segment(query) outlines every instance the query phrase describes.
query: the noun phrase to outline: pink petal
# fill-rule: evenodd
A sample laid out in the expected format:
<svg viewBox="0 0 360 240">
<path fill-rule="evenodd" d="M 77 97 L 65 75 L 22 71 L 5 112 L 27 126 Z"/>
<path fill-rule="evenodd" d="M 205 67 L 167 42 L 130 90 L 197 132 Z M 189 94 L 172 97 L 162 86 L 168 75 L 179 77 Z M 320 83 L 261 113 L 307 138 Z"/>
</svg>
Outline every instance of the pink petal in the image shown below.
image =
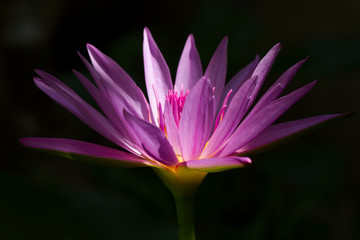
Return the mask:
<svg viewBox="0 0 360 240">
<path fill-rule="evenodd" d="M 214 119 L 215 110 L 213 92 L 212 86 L 209 79 L 205 77 L 202 77 L 189 93 L 185 102 L 179 125 L 180 140 L 182 148 L 183 158 L 184 160 L 195 159 L 199 157 L 208 139 L 209 139 Z"/>
<path fill-rule="evenodd" d="M 128 107 L 129 111 L 135 113 L 143 119 L 148 119 L 148 114 L 147 103 L 144 98 L 139 88 L 131 78 L 116 62 L 93 46 L 87 43 L 88 52 L 95 70 L 100 76 L 94 76 L 94 79 L 98 79 L 100 77 L 102 82 L 102 86 L 104 87 L 106 92 L 109 96 L 111 100 L 116 101 L 120 98 L 124 101 Z"/>
<path fill-rule="evenodd" d="M 272 125 L 259 135 L 237 151 L 236 152 L 240 154 L 245 154 L 266 146 L 271 145 L 295 135 L 302 133 L 307 130 L 312 129 L 321 125 L 329 122 L 335 120 L 346 117 L 351 114 L 347 113 L 345 114 L 340 114 L 322 115 L 293 121 Z"/>
<path fill-rule="evenodd" d="M 124 111 L 124 115 L 128 125 L 129 131 L 132 135 L 133 139 L 137 142 L 138 146 L 141 146 L 147 156 L 154 160 L 159 162 L 167 166 L 174 166 L 178 161 L 175 153 L 165 135 L 159 128 L 154 125 L 144 121 L 143 120 L 132 115 L 125 110 Z"/>
<path fill-rule="evenodd" d="M 199 54 L 197 50 L 195 45 L 195 41 L 193 35 L 189 35 L 183 50 L 179 63 L 177 70 L 176 78 L 175 82 L 175 86 L 178 90 L 181 89 L 187 90 L 192 88 L 199 79 L 203 76 L 203 72 Z"/>
<path fill-rule="evenodd" d="M 164 107 L 165 97 L 169 90 L 173 89 L 170 73 L 169 69 L 162 55 L 151 34 L 148 28 L 145 28 L 144 31 L 143 53 L 144 61 L 144 67 L 146 84 L 148 96 L 153 116 L 157 120 L 157 107 L 158 107 L 154 89 L 156 90 L 159 103 Z"/>
<path fill-rule="evenodd" d="M 227 67 L 227 49 L 228 39 L 226 36 L 221 42 L 215 52 L 211 59 L 204 75 L 205 76 L 210 79 L 210 80 L 212 84 L 215 88 L 214 97 L 215 95 L 215 108 L 219 105 L 220 101 L 223 91 L 225 83 Z"/>
<path fill-rule="evenodd" d="M 277 98 L 286 87 L 291 80 L 299 69 L 308 58 L 305 58 L 290 68 L 282 74 L 279 78 L 269 89 L 260 99 L 254 107 L 251 112 L 252 115 L 257 113 L 257 112 Z"/>
<path fill-rule="evenodd" d="M 186 161 L 178 164 L 179 167 L 188 167 L 188 168 L 204 172 L 219 172 L 227 170 L 241 167 L 247 164 L 251 163 L 251 159 L 247 157 L 243 157 L 231 156 L 232 157 L 217 158 L 199 159 Z"/>
<path fill-rule="evenodd" d="M 74 160 L 83 161 L 92 163 L 96 163 L 116 167 L 135 167 L 156 166 L 160 166 L 153 162 L 142 159 L 135 156 L 129 153 L 107 147 L 91 143 L 75 140 L 70 139 L 52 138 L 23 138 L 19 140 L 21 144 L 32 148 L 44 150 L 53 154 L 68 158 Z"/>
<path fill-rule="evenodd" d="M 226 85 L 224 89 L 222 97 L 220 101 L 222 103 L 225 98 L 226 94 L 231 90 L 233 90 L 233 94 L 231 95 L 230 96 L 228 102 L 232 102 L 231 101 L 233 97 L 239 89 L 242 84 L 251 77 L 254 70 L 257 65 L 258 65 L 259 61 L 259 56 L 256 56 L 254 60 L 234 75 Z"/>
<path fill-rule="evenodd" d="M 257 95 L 270 70 L 277 55 L 281 48 L 280 43 L 279 43 L 270 49 L 270 50 L 261 60 L 258 64 L 253 73 L 252 76 L 258 76 L 257 80 L 257 84 L 252 94 L 248 107 L 250 107 Z"/>
<path fill-rule="evenodd" d="M 95 69 L 93 65 L 79 52 L 78 51 L 78 55 L 82 61 L 83 62 L 90 73 L 96 84 L 96 85 L 99 89 L 104 95 L 107 95 L 107 92 L 104 85 L 105 80 L 101 76 Z"/>
<path fill-rule="evenodd" d="M 246 112 L 245 111 L 249 101 L 249 95 L 256 84 L 257 75 L 244 83 L 236 93 L 225 114 L 222 120 L 219 125 L 215 130 L 207 144 L 207 145 L 204 151 L 201 155 L 201 159 L 209 156 L 217 150 L 225 141 L 232 133 L 236 128 L 244 116 Z"/>
<path fill-rule="evenodd" d="M 315 81 L 311 83 L 299 89 L 298 89 L 287 95 L 274 101 L 273 103 L 269 104 L 252 117 L 250 118 L 246 117 L 233 134 L 229 138 L 227 144 L 217 153 L 213 156 L 222 157 L 227 156 L 232 154 L 239 149 L 249 142 L 258 135 L 262 132 L 269 126 L 282 114 L 289 108 L 298 100 L 308 92 L 315 85 Z"/>
<path fill-rule="evenodd" d="M 118 130 L 101 114 L 82 99 L 73 91 L 60 81 L 51 75 L 45 72 L 36 69 L 37 74 L 44 79 L 42 79 L 35 77 L 34 80 L 37 86 L 44 92 L 54 100 L 62 106 L 72 113 L 86 124 L 97 132 L 116 144 L 122 147 L 124 146 L 124 140 Z"/>
<path fill-rule="evenodd" d="M 165 101 L 164 118 L 166 127 L 166 131 L 168 139 L 174 150 L 177 155 L 182 155 L 181 146 L 179 135 L 179 131 L 176 124 L 172 110 L 172 109 L 168 101 L 167 100 Z"/>
<path fill-rule="evenodd" d="M 114 107 L 104 95 L 85 77 L 80 73 L 74 70 L 74 73 L 82 83 L 106 115 L 115 127 L 119 130 L 120 134 L 124 139 L 123 143 L 124 145 L 122 147 L 131 152 L 135 154 L 139 154 L 138 150 L 134 147 L 130 140 L 131 138 L 126 128 L 123 123 L 123 117 L 119 115 L 119 114 L 114 108 Z"/>
</svg>

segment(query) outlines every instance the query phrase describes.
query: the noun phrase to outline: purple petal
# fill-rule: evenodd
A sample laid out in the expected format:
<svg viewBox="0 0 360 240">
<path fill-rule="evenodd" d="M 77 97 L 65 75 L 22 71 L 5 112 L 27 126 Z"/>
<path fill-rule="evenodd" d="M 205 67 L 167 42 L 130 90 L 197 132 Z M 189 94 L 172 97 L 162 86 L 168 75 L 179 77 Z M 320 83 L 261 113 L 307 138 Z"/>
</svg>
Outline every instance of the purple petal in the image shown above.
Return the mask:
<svg viewBox="0 0 360 240">
<path fill-rule="evenodd" d="M 257 65 L 258 65 L 259 61 L 259 56 L 256 56 L 254 60 L 234 75 L 226 85 L 224 89 L 220 103 L 224 100 L 227 93 L 231 90 L 233 90 L 233 94 L 231 95 L 230 96 L 228 102 L 231 102 L 231 100 L 245 80 L 247 80 L 251 77 L 254 70 Z"/>
<path fill-rule="evenodd" d="M 107 92 L 104 85 L 105 80 L 104 80 L 87 59 L 79 52 L 78 51 L 78 55 L 82 61 L 85 65 L 88 70 L 93 78 L 96 84 L 96 85 L 99 89 L 104 95 L 107 95 Z"/>
<path fill-rule="evenodd" d="M 227 109 L 223 118 L 219 125 L 215 130 L 213 134 L 208 142 L 206 147 L 204 151 L 201 155 L 201 159 L 209 156 L 217 150 L 225 141 L 232 133 L 238 125 L 246 113 L 245 110 L 248 104 L 249 99 L 249 95 L 256 84 L 257 75 L 244 83 L 237 92 L 233 98 L 233 101 L 229 105 L 228 109 Z"/>
<path fill-rule="evenodd" d="M 51 75 L 45 72 L 36 69 L 36 73 L 44 79 L 42 79 L 35 77 L 34 80 L 37 86 L 44 92 L 54 100 L 62 106 L 72 113 L 86 124 L 100 134 L 122 147 L 124 147 L 124 140 L 118 130 L 101 114 L 82 99 L 74 92 L 64 84 L 60 81 Z"/>
<path fill-rule="evenodd" d="M 247 164 L 251 163 L 251 159 L 247 157 L 243 157 L 231 156 L 232 157 L 217 158 L 199 159 L 186 161 L 179 164 L 178 165 L 179 167 L 184 166 L 188 167 L 188 168 L 204 172 L 219 172 L 227 170 L 241 167 Z"/>
<path fill-rule="evenodd" d="M 126 127 L 124 126 L 122 118 L 119 114 L 114 108 L 114 107 L 104 95 L 85 77 L 80 73 L 74 70 L 74 73 L 82 83 L 106 115 L 112 123 L 119 131 L 124 140 L 123 143 L 125 144 L 122 147 L 129 151 L 134 153 L 138 153 L 138 151 L 134 148 L 132 143 L 129 141 L 131 138 L 127 131 Z"/>
<path fill-rule="evenodd" d="M 125 96 L 127 95 L 122 95 L 123 90 L 113 81 L 105 81 L 104 79 L 86 59 L 79 53 L 80 58 L 84 63 L 94 79 L 102 94 L 107 98 L 109 102 L 114 108 L 119 116 L 122 116 L 122 109 L 124 108 L 128 111 L 137 116 L 147 121 L 154 122 L 152 115 L 150 112 L 150 107 L 142 91 L 138 87 L 138 92 L 143 99 L 142 104 L 146 104 L 145 105 L 148 110 L 144 111 L 140 108 L 136 107 L 138 104 L 133 104 L 131 100 L 128 101 L 129 98 Z"/>
<path fill-rule="evenodd" d="M 182 155 L 181 146 L 179 135 L 179 131 L 175 121 L 173 113 L 170 105 L 168 101 L 166 99 L 165 103 L 164 114 L 164 118 L 166 127 L 166 131 L 168 139 L 174 150 L 177 155 Z"/>
<path fill-rule="evenodd" d="M 116 62 L 93 46 L 87 43 L 87 49 L 93 65 L 96 71 L 100 76 L 103 80 L 103 85 L 107 92 L 111 98 L 116 100 L 121 97 L 128 107 L 129 111 L 134 112 L 143 119 L 148 119 L 148 113 L 147 104 L 139 88 L 131 78 Z M 110 93 L 109 90 L 113 90 Z"/>
<path fill-rule="evenodd" d="M 270 50 L 261 60 L 255 69 L 252 75 L 253 76 L 258 76 L 257 81 L 257 85 L 256 85 L 249 102 L 249 108 L 255 99 L 258 93 L 270 70 L 277 55 L 281 48 L 280 43 L 279 43 L 270 49 Z"/>
<path fill-rule="evenodd" d="M 52 138 L 23 138 L 19 139 L 20 143 L 28 147 L 44 150 L 53 154 L 68 158 L 74 160 L 84 161 L 87 162 L 118 167 L 135 167 L 156 166 L 160 166 L 153 162 L 139 158 L 129 153 L 107 147 L 91 143 L 75 140 L 70 139 Z"/>
<path fill-rule="evenodd" d="M 220 101 L 223 91 L 225 83 L 226 74 L 227 68 L 227 50 L 228 38 L 226 37 L 225 36 L 219 45 L 211 59 L 204 75 L 205 76 L 210 79 L 210 80 L 212 84 L 215 88 L 214 97 L 215 95 L 215 109 L 219 105 Z"/>
<path fill-rule="evenodd" d="M 186 99 L 180 121 L 179 126 L 180 140 L 182 148 L 183 158 L 184 160 L 195 159 L 199 157 L 210 135 L 214 118 L 215 111 L 213 91 L 212 86 L 209 79 L 205 77 L 202 77 L 190 92 Z"/>
<path fill-rule="evenodd" d="M 260 110 L 277 98 L 286 87 L 291 80 L 299 69 L 308 58 L 305 58 L 290 68 L 282 74 L 279 78 L 269 89 L 260 99 L 254 107 L 251 112 L 252 115 L 257 113 Z"/>
<path fill-rule="evenodd" d="M 303 96 L 315 85 L 315 81 L 311 83 L 299 89 L 298 89 L 287 95 L 274 101 L 273 103 L 269 104 L 252 117 L 250 118 L 246 117 L 233 134 L 229 138 L 227 143 L 218 153 L 214 154 L 219 157 L 222 157 L 230 155 L 245 145 L 262 132 L 269 126 L 282 114 L 289 108 L 298 100 Z"/>
<path fill-rule="evenodd" d="M 127 122 L 129 128 L 129 132 L 131 133 L 133 138 L 137 143 L 145 151 L 146 155 L 152 159 L 157 161 L 167 166 L 174 166 L 178 161 L 175 153 L 167 139 L 164 133 L 159 128 L 154 125 L 144 121 L 132 115 L 125 110 L 124 111 L 124 115 Z"/>
<path fill-rule="evenodd" d="M 330 115 L 324 115 L 307 118 L 273 125 L 268 128 L 263 132 L 244 146 L 237 151 L 236 152 L 240 154 L 245 154 L 256 150 L 263 147 L 274 144 L 278 142 L 298 134 L 302 133 L 306 130 L 312 129 L 321 125 L 337 119 L 345 117 L 350 114 L 332 114 Z"/>
<path fill-rule="evenodd" d="M 157 102 L 161 103 L 161 106 L 164 106 L 165 98 L 169 90 L 173 89 L 170 73 L 169 69 L 162 55 L 151 34 L 148 28 L 145 28 L 144 31 L 143 54 L 144 60 L 144 67 L 146 84 L 148 96 L 153 116 L 156 120 L 158 115 L 157 108 Z M 156 96 L 157 94 L 158 102 Z M 154 89 L 156 92 L 155 94 Z"/>
<path fill-rule="evenodd" d="M 175 84 L 176 89 L 182 89 L 187 90 L 192 88 L 196 83 L 203 75 L 203 72 L 199 54 L 197 50 L 195 45 L 195 41 L 192 33 L 188 38 L 184 47 L 179 63 L 177 70 Z"/>
</svg>

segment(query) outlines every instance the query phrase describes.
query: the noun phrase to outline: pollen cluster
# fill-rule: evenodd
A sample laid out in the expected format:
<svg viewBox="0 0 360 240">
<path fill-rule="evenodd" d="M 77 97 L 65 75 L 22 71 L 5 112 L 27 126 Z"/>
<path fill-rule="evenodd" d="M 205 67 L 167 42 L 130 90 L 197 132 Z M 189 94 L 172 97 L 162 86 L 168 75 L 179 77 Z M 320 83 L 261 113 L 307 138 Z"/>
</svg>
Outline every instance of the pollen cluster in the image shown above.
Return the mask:
<svg viewBox="0 0 360 240">
<path fill-rule="evenodd" d="M 166 94 L 166 99 L 170 104 L 173 114 L 175 122 L 178 128 L 179 128 L 179 123 L 181 115 L 184 105 L 186 98 L 190 91 L 191 90 L 187 90 L 185 91 L 182 89 L 178 92 L 176 88 L 172 89 L 174 90 L 169 90 L 167 96 Z"/>
</svg>

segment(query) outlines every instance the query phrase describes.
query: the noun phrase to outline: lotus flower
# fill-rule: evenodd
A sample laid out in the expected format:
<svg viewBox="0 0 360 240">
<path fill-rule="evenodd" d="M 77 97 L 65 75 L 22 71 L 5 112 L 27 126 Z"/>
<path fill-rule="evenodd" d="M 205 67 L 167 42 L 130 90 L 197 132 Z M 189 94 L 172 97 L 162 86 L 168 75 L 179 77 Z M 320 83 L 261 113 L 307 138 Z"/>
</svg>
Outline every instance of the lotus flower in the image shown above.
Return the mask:
<svg viewBox="0 0 360 240">
<path fill-rule="evenodd" d="M 302 60 L 291 67 L 284 73 L 277 80 L 254 105 L 255 99 L 281 47 L 278 43 L 260 60 L 258 56 L 225 84 L 227 63 L 227 37 L 223 39 L 216 50 L 204 73 L 193 35 L 188 37 L 179 62 L 174 85 L 167 65 L 149 30 L 145 27 L 143 47 L 144 67 L 148 101 L 140 89 L 127 73 L 110 58 L 91 45 L 87 45 L 91 63 L 80 54 L 79 55 L 94 79 L 96 86 L 80 73 L 74 70 L 75 74 L 95 100 L 103 113 L 97 111 L 83 100 L 72 90 L 52 75 L 40 70 L 35 71 L 40 76 L 34 78 L 35 83 L 40 89 L 98 133 L 119 146 L 119 150 L 77 140 L 54 138 L 23 138 L 19 141 L 26 146 L 58 154 L 71 159 L 101 163 L 122 167 L 152 167 L 175 196 L 185 195 L 194 191 L 208 172 L 216 172 L 239 167 L 252 162 L 247 154 L 319 124 L 342 116 L 341 114 L 323 115 L 284 123 L 274 124 L 275 120 L 316 85 L 312 82 L 284 96 L 279 96 L 306 59 Z M 178 218 L 184 225 L 192 223 L 180 219 L 187 217 L 184 205 L 178 208 Z"/>
</svg>

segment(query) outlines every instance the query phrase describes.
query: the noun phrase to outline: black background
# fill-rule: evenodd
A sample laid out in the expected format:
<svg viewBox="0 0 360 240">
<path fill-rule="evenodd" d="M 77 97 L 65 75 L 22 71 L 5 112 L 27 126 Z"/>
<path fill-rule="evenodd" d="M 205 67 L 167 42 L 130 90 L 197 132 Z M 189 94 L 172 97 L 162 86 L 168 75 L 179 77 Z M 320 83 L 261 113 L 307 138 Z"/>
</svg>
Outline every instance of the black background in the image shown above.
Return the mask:
<svg viewBox="0 0 360 240">
<path fill-rule="evenodd" d="M 91 43 L 116 60 L 144 90 L 142 51 L 142 31 L 145 26 L 149 27 L 165 58 L 174 77 L 179 57 L 188 34 L 194 34 L 204 69 L 222 36 L 229 35 L 228 58 L 228 79 L 257 54 L 264 55 L 276 42 L 281 42 L 283 47 L 265 83 L 264 90 L 286 69 L 307 56 L 311 56 L 289 86 L 287 92 L 316 79 L 318 85 L 278 121 L 283 121 L 321 114 L 346 112 L 352 110 L 359 111 L 360 65 L 360 1 L 340 1 L 284 1 L 188 1 L 128 1 L 14 0 L 1 0 L 0 5 L 0 71 L 1 137 L 0 182 L 0 239 L 176 239 L 176 216 L 172 197 L 151 169 L 114 169 L 84 164 L 25 149 L 17 143 L 19 137 L 67 137 L 112 146 L 37 89 L 32 80 L 34 68 L 40 68 L 60 78 L 89 102 L 94 103 L 70 71 L 74 68 L 86 74 L 76 52 L 86 53 L 85 43 Z M 253 164 L 245 168 L 209 175 L 199 189 L 196 198 L 196 239 L 356 239 L 360 236 L 359 183 L 359 117 L 355 117 L 329 125 L 310 134 L 253 157 Z"/>
</svg>

